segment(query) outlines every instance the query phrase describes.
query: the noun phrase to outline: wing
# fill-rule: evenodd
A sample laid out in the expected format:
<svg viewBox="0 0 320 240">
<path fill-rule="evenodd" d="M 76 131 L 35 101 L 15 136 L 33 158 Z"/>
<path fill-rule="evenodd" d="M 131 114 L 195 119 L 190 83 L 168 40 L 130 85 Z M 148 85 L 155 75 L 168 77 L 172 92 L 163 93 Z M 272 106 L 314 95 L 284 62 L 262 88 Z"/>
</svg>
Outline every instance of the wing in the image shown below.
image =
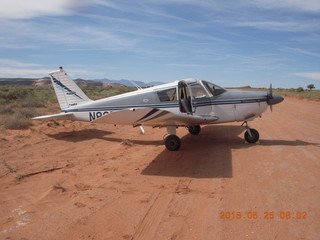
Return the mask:
<svg viewBox="0 0 320 240">
<path fill-rule="evenodd" d="M 131 109 L 116 111 L 109 114 L 103 116 L 93 121 L 97 123 L 102 122 L 106 123 L 119 124 L 139 125 L 141 124 L 155 126 L 181 126 L 198 125 L 214 123 L 219 118 L 215 116 L 198 116 L 190 115 L 183 113 L 176 113 L 165 110 L 162 110 L 154 108 L 140 108 L 138 109 Z"/>
</svg>

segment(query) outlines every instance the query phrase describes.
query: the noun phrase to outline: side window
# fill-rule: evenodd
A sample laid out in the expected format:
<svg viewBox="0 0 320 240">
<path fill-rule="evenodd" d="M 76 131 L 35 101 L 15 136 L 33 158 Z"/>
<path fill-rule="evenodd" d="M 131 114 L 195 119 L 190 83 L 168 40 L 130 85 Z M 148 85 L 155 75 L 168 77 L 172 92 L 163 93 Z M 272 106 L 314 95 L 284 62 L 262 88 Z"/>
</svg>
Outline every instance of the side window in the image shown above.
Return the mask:
<svg viewBox="0 0 320 240">
<path fill-rule="evenodd" d="M 157 92 L 159 98 L 161 102 L 173 101 L 177 101 L 177 99 L 176 88 L 170 88 L 172 89 L 168 89 L 160 91 Z"/>
</svg>

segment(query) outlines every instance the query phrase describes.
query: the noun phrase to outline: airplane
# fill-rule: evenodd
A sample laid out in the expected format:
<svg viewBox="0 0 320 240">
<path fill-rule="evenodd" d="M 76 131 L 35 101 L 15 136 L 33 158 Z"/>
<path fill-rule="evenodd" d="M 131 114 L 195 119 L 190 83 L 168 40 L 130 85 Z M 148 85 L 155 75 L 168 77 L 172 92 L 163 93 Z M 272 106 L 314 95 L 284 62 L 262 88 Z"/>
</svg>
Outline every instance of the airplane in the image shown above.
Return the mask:
<svg viewBox="0 0 320 240">
<path fill-rule="evenodd" d="M 162 127 L 166 127 L 168 135 L 165 139 L 165 146 L 170 151 L 176 151 L 180 149 L 181 145 L 181 140 L 176 134 L 177 127 L 186 127 L 192 135 L 199 135 L 201 130 L 201 125 L 206 125 L 230 122 L 243 122 L 242 125 L 246 130 L 244 136 L 245 140 L 249 143 L 256 143 L 259 139 L 259 132 L 248 126 L 248 122 L 262 116 L 262 113 L 270 106 L 272 112 L 272 105 L 280 103 L 285 99 L 283 97 L 272 93 L 272 85 L 267 93 L 256 91 L 231 91 L 207 81 L 196 79 L 184 79 L 165 84 L 143 89 L 97 100 L 91 100 L 86 95 L 65 71 L 61 66 L 59 70 L 49 73 L 61 110 L 59 114 L 46 115 L 33 118 L 34 119 L 51 119 L 51 118 L 68 120 L 125 125 L 131 125 L 134 127 L 140 127 L 142 135 L 145 132 L 143 126 Z"/>
</svg>

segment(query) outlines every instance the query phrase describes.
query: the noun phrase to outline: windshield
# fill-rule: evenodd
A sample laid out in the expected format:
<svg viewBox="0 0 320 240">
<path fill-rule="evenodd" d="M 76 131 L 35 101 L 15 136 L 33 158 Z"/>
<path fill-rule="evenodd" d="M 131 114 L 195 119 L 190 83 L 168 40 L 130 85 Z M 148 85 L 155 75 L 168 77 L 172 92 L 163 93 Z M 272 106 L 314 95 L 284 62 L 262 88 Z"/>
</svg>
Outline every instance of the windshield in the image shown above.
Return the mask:
<svg viewBox="0 0 320 240">
<path fill-rule="evenodd" d="M 212 83 L 206 81 L 202 81 L 203 84 L 207 89 L 213 96 L 216 96 L 226 91 L 225 89 L 219 86 Z"/>
<path fill-rule="evenodd" d="M 206 91 L 203 86 L 197 83 L 194 83 L 190 84 L 190 85 L 193 97 L 196 99 L 208 97 L 208 95 Z"/>
</svg>

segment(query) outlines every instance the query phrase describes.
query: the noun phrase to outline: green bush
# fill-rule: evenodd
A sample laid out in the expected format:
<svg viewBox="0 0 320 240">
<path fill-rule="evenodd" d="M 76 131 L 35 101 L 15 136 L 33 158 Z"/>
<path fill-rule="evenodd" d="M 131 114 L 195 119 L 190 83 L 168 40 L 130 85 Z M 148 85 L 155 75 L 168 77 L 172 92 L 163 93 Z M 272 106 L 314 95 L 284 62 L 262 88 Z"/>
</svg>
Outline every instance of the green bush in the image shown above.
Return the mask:
<svg viewBox="0 0 320 240">
<path fill-rule="evenodd" d="M 54 92 L 53 88 L 50 86 L 0 86 L 0 103 L 2 104 L 15 103 L 19 103 L 23 107 L 44 107 L 48 101 L 52 103 L 57 102 Z"/>
<path fill-rule="evenodd" d="M 298 92 L 303 92 L 305 90 L 301 87 L 300 87 L 295 90 Z"/>
<path fill-rule="evenodd" d="M 39 99 L 38 99 L 34 97 L 28 96 L 22 101 L 21 102 L 21 107 L 28 108 L 32 107 L 39 108 L 44 107 L 46 106 L 46 102 L 48 101 L 44 100 L 46 101 Z"/>
</svg>

